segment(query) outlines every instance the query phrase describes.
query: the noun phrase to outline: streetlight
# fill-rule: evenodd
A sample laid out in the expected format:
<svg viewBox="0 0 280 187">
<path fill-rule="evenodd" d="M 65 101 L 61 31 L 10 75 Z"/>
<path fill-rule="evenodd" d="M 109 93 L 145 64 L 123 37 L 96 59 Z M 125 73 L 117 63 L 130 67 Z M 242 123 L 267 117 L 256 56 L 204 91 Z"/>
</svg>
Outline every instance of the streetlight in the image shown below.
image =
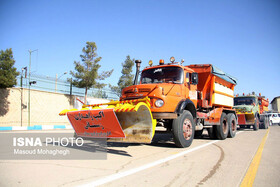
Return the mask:
<svg viewBox="0 0 280 187">
<path fill-rule="evenodd" d="M 58 77 L 58 74 L 56 74 L 55 87 L 55 92 L 56 94 L 57 86 L 57 80 L 61 78 L 63 75 L 67 74 L 67 72 L 64 72 L 63 74 Z"/>
<path fill-rule="evenodd" d="M 22 113 L 23 108 L 22 105 L 23 107 L 23 73 L 25 70 L 25 76 L 24 77 L 27 78 L 27 67 L 23 67 L 25 68 L 22 68 L 21 77 L 20 88 L 21 86 L 21 125 L 22 127 L 23 115 L 23 111 Z"/>
<path fill-rule="evenodd" d="M 29 54 L 30 54 L 29 65 L 29 85 L 28 100 L 28 126 L 30 126 L 30 86 L 31 86 L 30 82 L 31 68 L 31 56 L 32 52 L 38 51 L 38 49 L 35 50 L 31 51 L 33 50 L 28 50 Z"/>
</svg>

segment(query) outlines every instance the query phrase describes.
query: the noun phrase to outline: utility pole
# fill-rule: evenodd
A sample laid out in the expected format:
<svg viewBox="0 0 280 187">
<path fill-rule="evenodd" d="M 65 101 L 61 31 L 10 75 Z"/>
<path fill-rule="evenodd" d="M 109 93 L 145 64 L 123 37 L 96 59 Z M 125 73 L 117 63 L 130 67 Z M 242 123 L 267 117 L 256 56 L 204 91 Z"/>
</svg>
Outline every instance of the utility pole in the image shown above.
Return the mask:
<svg viewBox="0 0 280 187">
<path fill-rule="evenodd" d="M 28 50 L 30 55 L 29 64 L 29 85 L 28 100 L 28 126 L 30 126 L 30 93 L 31 79 L 30 81 L 31 77 L 30 79 L 31 73 L 31 53 L 39 50 L 38 49 L 31 51 L 32 50 Z"/>
</svg>

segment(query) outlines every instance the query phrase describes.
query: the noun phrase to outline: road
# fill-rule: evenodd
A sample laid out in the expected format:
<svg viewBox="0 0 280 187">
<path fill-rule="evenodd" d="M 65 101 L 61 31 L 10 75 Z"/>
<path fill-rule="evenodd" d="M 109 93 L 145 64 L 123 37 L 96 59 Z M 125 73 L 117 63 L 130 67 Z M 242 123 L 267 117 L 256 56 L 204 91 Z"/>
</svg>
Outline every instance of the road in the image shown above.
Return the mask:
<svg viewBox="0 0 280 187">
<path fill-rule="evenodd" d="M 171 140 L 172 138 L 171 134 L 157 133 L 155 140 L 152 144 L 138 144 L 108 143 L 107 154 L 107 160 L 0 160 L 0 186 L 92 186 L 96 185 L 107 186 L 212 186 L 240 186 L 247 173 L 253 159 L 258 151 L 261 143 L 265 143 L 262 151 L 260 163 L 256 170 L 257 171 L 255 179 L 251 177 L 254 182 L 253 186 L 279 186 L 280 182 L 279 173 L 280 161 L 279 159 L 280 151 L 278 143 L 280 142 L 280 126 L 271 126 L 269 130 L 262 130 L 254 131 L 250 129 L 239 131 L 235 138 L 229 138 L 222 141 L 210 140 L 206 135 L 199 139 L 195 139 L 190 147 L 184 149 L 176 148 Z M 263 139 L 267 134 L 267 140 Z"/>
</svg>

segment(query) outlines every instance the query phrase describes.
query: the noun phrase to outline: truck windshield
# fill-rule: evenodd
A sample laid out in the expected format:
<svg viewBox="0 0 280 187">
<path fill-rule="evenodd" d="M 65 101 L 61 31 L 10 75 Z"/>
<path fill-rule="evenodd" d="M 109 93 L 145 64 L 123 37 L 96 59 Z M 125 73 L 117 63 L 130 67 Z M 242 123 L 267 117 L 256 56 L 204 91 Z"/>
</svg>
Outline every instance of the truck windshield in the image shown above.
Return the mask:
<svg viewBox="0 0 280 187">
<path fill-rule="evenodd" d="M 182 84 L 183 82 L 183 69 L 179 67 L 161 67 L 159 68 L 149 69 L 142 72 L 141 80 L 141 84 L 162 83 L 169 83 Z"/>
<path fill-rule="evenodd" d="M 240 105 L 253 105 L 255 102 L 255 98 L 253 97 L 236 97 L 238 98 L 234 98 L 234 104 L 235 106 Z"/>
</svg>

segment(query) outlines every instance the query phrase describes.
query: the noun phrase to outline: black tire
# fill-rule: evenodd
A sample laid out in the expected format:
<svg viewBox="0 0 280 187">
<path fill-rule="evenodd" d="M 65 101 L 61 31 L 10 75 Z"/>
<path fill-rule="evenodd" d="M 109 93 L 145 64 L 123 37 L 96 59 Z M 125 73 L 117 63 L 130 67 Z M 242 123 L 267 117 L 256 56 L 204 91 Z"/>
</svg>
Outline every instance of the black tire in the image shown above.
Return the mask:
<svg viewBox="0 0 280 187">
<path fill-rule="evenodd" d="M 266 118 L 265 117 L 264 124 L 264 129 L 268 129 L 269 125 L 269 120 Z"/>
<path fill-rule="evenodd" d="M 229 126 L 227 120 L 226 113 L 223 112 L 221 116 L 220 123 L 220 125 L 217 125 L 216 130 L 216 135 L 219 140 L 223 140 L 227 138 L 229 130 Z"/>
<path fill-rule="evenodd" d="M 253 130 L 256 131 L 259 129 L 260 123 L 259 118 L 256 114 L 255 117 L 255 122 L 253 126 Z"/>
<path fill-rule="evenodd" d="M 201 138 L 203 133 L 203 131 L 204 129 L 200 130 L 196 130 L 195 133 L 194 137 L 197 138 Z"/>
<path fill-rule="evenodd" d="M 226 115 L 227 120 L 229 128 L 229 130 L 228 137 L 230 138 L 234 138 L 236 134 L 237 130 L 237 121 L 236 116 L 232 113 L 230 113 Z"/>
<path fill-rule="evenodd" d="M 192 114 L 188 111 L 185 110 L 180 116 L 173 120 L 172 126 L 173 132 L 174 142 L 176 146 L 181 148 L 188 147 L 190 146 L 193 140 L 195 132 L 195 126 Z"/>
<path fill-rule="evenodd" d="M 208 134 L 211 140 L 212 139 L 214 140 L 217 139 L 216 132 L 216 128 L 217 130 L 216 125 L 215 125 L 213 126 L 211 127 L 213 128 L 207 128 Z"/>
<path fill-rule="evenodd" d="M 265 125 L 264 122 L 260 122 L 259 130 L 260 129 L 265 129 Z"/>
</svg>

